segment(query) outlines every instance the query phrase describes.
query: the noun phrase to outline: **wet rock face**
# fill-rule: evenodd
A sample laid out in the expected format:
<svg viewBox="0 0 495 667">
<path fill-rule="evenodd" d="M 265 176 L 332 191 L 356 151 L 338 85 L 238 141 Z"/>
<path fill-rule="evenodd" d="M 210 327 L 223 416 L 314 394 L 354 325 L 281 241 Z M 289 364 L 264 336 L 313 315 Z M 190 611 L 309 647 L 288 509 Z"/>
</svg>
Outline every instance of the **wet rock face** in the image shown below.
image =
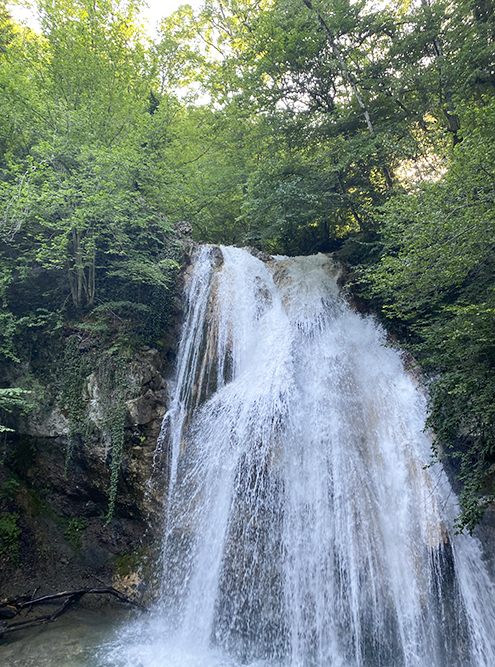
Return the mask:
<svg viewBox="0 0 495 667">
<path fill-rule="evenodd" d="M 14 538 L 5 551 L 0 529 L 0 590 L 3 597 L 14 597 L 40 587 L 41 593 L 73 588 L 117 585 L 144 601 L 148 600 L 159 569 L 156 565 L 161 542 L 163 498 L 167 487 L 167 452 L 157 452 L 157 441 L 169 399 L 165 377 L 172 375 L 183 315 L 185 274 L 195 248 L 189 223 L 180 223 L 176 234 L 183 248 L 183 265 L 171 304 L 171 317 L 161 338 L 160 351 L 145 347 L 125 362 L 125 434 L 118 474 L 114 516 L 108 523 L 112 457 L 112 431 L 104 404 L 106 391 L 97 367 L 93 368 L 83 382 L 82 396 L 85 406 L 85 429 L 69 441 L 70 423 L 61 399 L 62 359 L 54 355 L 49 373 L 40 389 L 37 408 L 10 425 L 17 431 L 0 441 L 0 518 L 6 516 Z M 28 363 L 21 368 L 16 365 L 11 377 L 3 379 L 15 387 L 30 370 Z"/>
<path fill-rule="evenodd" d="M 76 436 L 67 460 L 69 424 L 57 398 L 50 406 L 43 405 L 18 425 L 18 432 L 11 441 L 5 460 L 8 465 L 0 465 L 0 486 L 16 477 L 13 497 L 0 508 L 13 516 L 20 531 L 16 553 L 9 554 L 0 565 L 0 588 L 4 596 L 21 594 L 40 586 L 44 590 L 117 584 L 135 597 L 147 599 L 147 579 L 154 577 L 148 564 L 154 561 L 153 554 L 160 542 L 162 501 L 166 485 L 166 469 L 156 470 L 155 449 L 168 401 L 167 385 L 162 375 L 164 365 L 157 349 L 144 349 L 127 364 L 128 395 L 124 445 L 119 473 L 114 517 L 107 525 L 112 449 L 108 426 L 103 419 L 101 388 L 96 373 L 88 375 L 84 390 L 89 428 L 86 436 Z M 116 566 L 124 554 L 130 564 L 125 573 L 116 574 Z M 145 562 L 148 566 L 146 577 L 142 573 Z M 139 585 L 135 585 L 138 569 L 140 573 Z M 56 389 L 46 392 L 56 396 Z"/>
<path fill-rule="evenodd" d="M 273 261 L 273 257 L 267 253 L 263 251 L 253 247 L 247 247 L 246 250 L 252 255 L 265 263 Z"/>
<path fill-rule="evenodd" d="M 126 402 L 127 409 L 132 423 L 136 425 L 142 425 L 147 424 L 158 418 L 163 417 L 166 411 L 166 394 L 164 390 L 160 395 L 150 389 L 144 395 Z"/>
</svg>

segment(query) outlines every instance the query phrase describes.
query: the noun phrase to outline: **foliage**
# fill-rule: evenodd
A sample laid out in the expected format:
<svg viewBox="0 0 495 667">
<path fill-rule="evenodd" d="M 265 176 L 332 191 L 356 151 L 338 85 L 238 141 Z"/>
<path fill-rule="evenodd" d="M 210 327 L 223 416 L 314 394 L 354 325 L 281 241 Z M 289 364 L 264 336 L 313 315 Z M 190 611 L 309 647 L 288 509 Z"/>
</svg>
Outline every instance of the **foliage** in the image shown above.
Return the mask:
<svg viewBox="0 0 495 667">
<path fill-rule="evenodd" d="M 0 499 L 10 501 L 14 499 L 16 493 L 20 487 L 20 483 L 15 476 L 11 476 L 11 477 L 0 485 Z"/>
<path fill-rule="evenodd" d="M 19 563 L 19 543 L 22 530 L 18 523 L 20 517 L 19 513 L 11 510 L 9 503 L 13 500 L 20 485 L 19 481 L 15 477 L 11 477 L 0 485 L 0 554 L 15 563 Z"/>
<path fill-rule="evenodd" d="M 129 387 L 126 364 L 123 358 L 107 355 L 100 359 L 97 376 L 102 410 L 101 420 L 104 429 L 110 437 L 111 443 L 111 452 L 109 494 L 108 512 L 106 518 L 106 525 L 113 518 L 117 493 L 120 466 L 122 462 L 125 437 L 125 425 L 127 414 L 125 401 Z"/>
<path fill-rule="evenodd" d="M 112 350 L 107 351 L 94 347 L 89 351 L 81 350 L 79 337 L 73 334 L 66 342 L 62 375 L 63 383 L 62 400 L 66 410 L 69 423 L 69 430 L 65 469 L 66 473 L 75 445 L 79 439 L 84 440 L 91 436 L 93 424 L 88 415 L 88 397 L 87 393 L 88 379 L 92 368 L 96 368 L 95 379 L 98 393 L 99 425 L 111 445 L 109 452 L 110 460 L 109 502 L 106 523 L 110 521 L 114 513 L 120 467 L 122 463 L 127 411 L 125 402 L 129 388 L 126 363 L 123 357 L 111 354 Z"/>
<path fill-rule="evenodd" d="M 125 577 L 127 576 L 137 569 L 141 567 L 147 556 L 148 548 L 144 545 L 135 549 L 130 552 L 126 551 L 121 552 L 115 559 L 114 564 L 114 573 L 120 577 Z"/>
<path fill-rule="evenodd" d="M 38 4 L 42 35 L 14 23 L 2 3 L 0 19 L 0 364 L 27 362 L 34 371 L 46 369 L 51 349 L 63 357 L 63 398 L 71 429 L 69 453 L 76 433 L 85 431 L 81 392 L 87 357 L 75 350 L 76 340 L 70 338 L 66 347 L 67 330 L 92 335 L 104 348 L 135 349 L 145 342 L 156 342 L 164 333 L 151 326 L 150 306 L 159 299 L 165 310 L 171 301 L 166 297 L 174 284 L 180 257 L 169 218 L 165 215 L 175 194 L 167 152 L 180 104 L 171 91 L 158 91 L 151 49 L 138 23 L 139 2 L 42 0 Z M 167 315 L 162 311 L 157 320 L 163 324 Z M 151 113 L 150 97 L 157 102 Z"/>
<path fill-rule="evenodd" d="M 13 562 L 18 562 L 19 558 L 19 541 L 21 533 L 21 529 L 18 524 L 18 521 L 20 517 L 19 513 L 15 512 L 7 513 L 3 511 L 0 517 L 0 555 L 7 555 Z"/>
<path fill-rule="evenodd" d="M 26 409 L 28 405 L 26 399 L 26 395 L 31 393 L 28 391 L 17 387 L 15 388 L 9 387 L 11 388 L 0 388 L 0 410 L 8 413 L 12 412 L 14 408 Z M 0 432 L 12 431 L 14 430 L 0 424 Z"/>
<path fill-rule="evenodd" d="M 89 370 L 88 359 L 79 352 L 79 338 L 74 334 L 66 340 L 62 370 L 62 392 L 61 401 L 67 412 L 67 417 L 69 424 L 69 429 L 65 468 L 65 475 L 67 471 L 67 467 L 75 444 L 75 439 L 78 434 L 83 434 L 87 435 L 89 423 L 86 417 L 86 405 L 83 399 L 83 390 Z"/>
<path fill-rule="evenodd" d="M 69 519 L 67 528 L 64 533 L 65 537 L 73 549 L 77 551 L 81 549 L 82 543 L 82 533 L 87 527 L 85 520 L 81 517 L 75 517 L 70 519 Z"/>
<path fill-rule="evenodd" d="M 465 114 L 466 135 L 462 143 L 455 147 L 446 177 L 438 182 L 425 184 L 396 197 L 381 213 L 383 252 L 380 264 L 367 269 L 371 296 L 380 297 L 385 316 L 405 323 L 416 339 L 412 346 L 429 375 L 430 411 L 428 422 L 436 434 L 436 449 L 459 459 L 462 488 L 458 528 L 472 531 L 495 492 L 492 466 L 495 461 L 495 266 L 493 258 L 495 230 L 495 154 L 491 139 L 495 130 L 495 102 Z"/>
</svg>

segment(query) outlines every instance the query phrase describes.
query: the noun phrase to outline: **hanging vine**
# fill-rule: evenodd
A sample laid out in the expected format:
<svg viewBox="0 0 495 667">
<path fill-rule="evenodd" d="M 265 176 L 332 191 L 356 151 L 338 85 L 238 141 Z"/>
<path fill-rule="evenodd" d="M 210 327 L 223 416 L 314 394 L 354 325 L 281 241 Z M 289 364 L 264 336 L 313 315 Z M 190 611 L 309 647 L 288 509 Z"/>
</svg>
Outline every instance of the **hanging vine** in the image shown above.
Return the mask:
<svg viewBox="0 0 495 667">
<path fill-rule="evenodd" d="M 106 355 L 98 360 L 97 380 L 100 393 L 101 414 L 104 427 L 111 440 L 110 465 L 109 501 L 105 526 L 109 523 L 114 514 L 119 473 L 122 461 L 125 436 L 126 407 L 125 400 L 129 385 L 125 360 L 121 357 Z"/>
<path fill-rule="evenodd" d="M 78 437 L 87 438 L 92 432 L 92 423 L 88 416 L 88 402 L 84 392 L 89 373 L 96 367 L 96 379 L 98 387 L 101 422 L 101 429 L 109 438 L 111 444 L 110 455 L 110 474 L 108 511 L 106 517 L 107 525 L 114 515 L 119 473 L 121 467 L 125 434 L 126 406 L 125 402 L 129 386 L 126 364 L 124 358 L 93 350 L 90 354 L 80 351 L 78 337 L 74 335 L 67 339 L 64 356 L 62 384 L 62 403 L 66 411 L 69 424 L 69 430 L 65 466 L 65 474 Z"/>
<path fill-rule="evenodd" d="M 69 429 L 64 474 L 67 475 L 67 467 L 73 451 L 76 438 L 79 434 L 87 436 L 89 428 L 89 422 L 86 417 L 87 413 L 87 404 L 83 397 L 84 384 L 89 371 L 88 357 L 79 350 L 79 339 L 77 335 L 72 335 L 66 341 L 62 371 L 62 404 L 65 408 L 69 425 Z"/>
</svg>

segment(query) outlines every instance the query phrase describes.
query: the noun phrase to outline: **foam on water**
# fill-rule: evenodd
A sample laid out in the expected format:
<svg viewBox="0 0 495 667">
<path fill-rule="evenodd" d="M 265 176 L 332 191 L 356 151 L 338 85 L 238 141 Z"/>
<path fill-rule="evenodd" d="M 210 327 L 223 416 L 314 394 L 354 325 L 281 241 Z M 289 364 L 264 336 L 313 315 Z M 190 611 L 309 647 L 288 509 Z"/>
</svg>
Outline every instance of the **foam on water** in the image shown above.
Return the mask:
<svg viewBox="0 0 495 667">
<path fill-rule="evenodd" d="M 176 390 L 165 424 L 160 446 L 169 448 L 170 474 L 163 553 L 163 585 L 154 611 L 124 626 L 116 640 L 101 649 L 100 664 L 126 667 L 232 667 L 244 664 L 301 667 L 492 667 L 495 663 L 495 589 L 486 572 L 477 540 L 452 533 L 451 526 L 458 510 L 448 481 L 441 468 L 424 469 L 430 458 L 430 443 L 424 433 L 425 400 L 406 373 L 397 352 L 385 346 L 383 333 L 374 322 L 351 311 L 338 292 L 336 268 L 326 256 L 274 259 L 264 263 L 243 249 L 223 248 L 223 266 L 216 268 L 211 248 L 200 250 L 188 288 L 188 309 L 179 355 Z"/>
</svg>

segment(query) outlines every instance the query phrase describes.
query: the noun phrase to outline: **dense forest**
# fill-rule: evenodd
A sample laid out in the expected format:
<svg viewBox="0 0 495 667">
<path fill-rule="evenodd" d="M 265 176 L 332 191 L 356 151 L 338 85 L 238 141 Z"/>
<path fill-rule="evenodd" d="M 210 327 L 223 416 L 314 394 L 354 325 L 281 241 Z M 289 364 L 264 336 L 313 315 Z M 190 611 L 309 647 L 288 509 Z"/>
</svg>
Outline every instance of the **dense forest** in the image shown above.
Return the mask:
<svg viewBox="0 0 495 667">
<path fill-rule="evenodd" d="M 158 346 L 166 323 L 171 293 L 181 256 L 173 231 L 176 222 L 190 221 L 197 241 L 254 246 L 270 253 L 295 254 L 333 252 L 346 267 L 351 287 L 421 365 L 429 390 L 429 426 L 435 435 L 433 458 L 450 457 L 462 484 L 459 530 L 472 530 L 493 498 L 495 470 L 495 12 L 494 0 L 396 0 L 375 5 L 365 0 L 207 0 L 198 12 L 186 5 L 162 22 L 151 39 L 140 23 L 141 0 L 37 0 L 40 33 L 15 22 L 4 0 L 0 1 L 0 313 L 0 406 L 6 431 L 11 410 L 28 409 L 36 392 L 37 372 L 55 352 L 74 366 L 74 341 L 85 340 L 106 359 L 115 359 L 112 373 L 118 375 L 118 359 L 145 344 Z M 81 390 L 75 379 L 62 387 L 74 430 L 81 429 L 72 395 Z M 14 369 L 29 364 L 19 383 Z"/>
</svg>

